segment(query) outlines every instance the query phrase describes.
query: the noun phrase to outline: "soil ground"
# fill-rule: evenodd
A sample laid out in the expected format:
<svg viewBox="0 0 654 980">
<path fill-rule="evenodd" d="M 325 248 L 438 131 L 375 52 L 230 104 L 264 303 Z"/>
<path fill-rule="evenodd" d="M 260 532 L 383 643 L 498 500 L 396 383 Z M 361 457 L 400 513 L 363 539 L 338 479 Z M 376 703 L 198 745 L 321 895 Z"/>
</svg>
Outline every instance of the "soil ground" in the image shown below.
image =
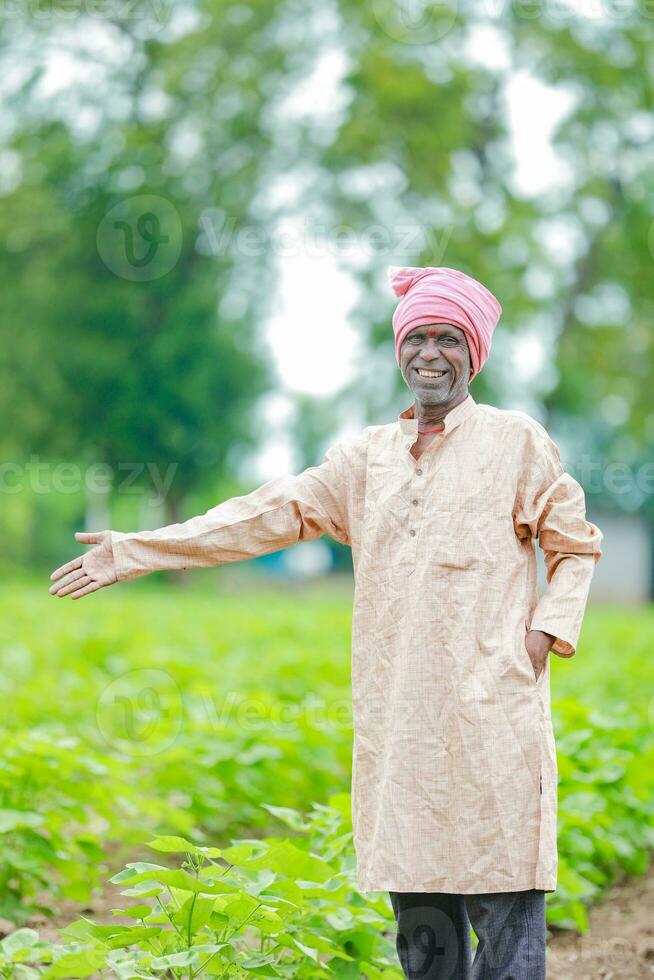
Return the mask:
<svg viewBox="0 0 654 980">
<path fill-rule="evenodd" d="M 548 945 L 548 980 L 643 980 L 654 977 L 654 864 L 646 876 L 626 879 L 614 887 L 603 902 L 589 910 L 590 930 L 582 935 L 565 931 L 556 931 Z"/>
</svg>

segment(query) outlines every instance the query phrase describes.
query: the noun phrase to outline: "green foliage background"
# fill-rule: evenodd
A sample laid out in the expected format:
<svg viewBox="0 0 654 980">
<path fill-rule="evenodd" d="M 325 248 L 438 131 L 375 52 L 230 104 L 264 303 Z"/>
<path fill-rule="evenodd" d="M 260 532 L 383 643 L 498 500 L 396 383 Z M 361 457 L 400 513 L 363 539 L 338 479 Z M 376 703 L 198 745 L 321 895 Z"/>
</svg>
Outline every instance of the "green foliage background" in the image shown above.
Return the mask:
<svg viewBox="0 0 654 980">
<path fill-rule="evenodd" d="M 270 237 L 281 221 L 301 218 L 309 231 L 324 227 L 339 259 L 360 281 L 361 300 L 351 319 L 363 341 L 360 369 L 353 383 L 331 398 L 298 397 L 297 447 L 304 465 L 315 464 L 337 425 L 352 414 L 374 423 L 392 416 L 405 389 L 393 361 L 390 326 L 393 301 L 385 277 L 387 264 L 440 264 L 462 268 L 491 285 L 505 308 L 490 363 L 472 385 L 475 398 L 503 406 L 526 403 L 562 442 L 569 460 L 589 453 L 600 474 L 591 503 L 652 516 L 651 476 L 639 486 L 629 477 L 617 491 L 600 478 L 610 462 L 626 466 L 632 475 L 648 462 L 654 437 L 652 405 L 653 227 L 652 16 L 646 5 L 607 5 L 601 15 L 559 4 L 472 5 L 340 0 L 318 7 L 303 0 L 190 0 L 96 4 L 29 0 L 11 4 L 0 26 L 2 180 L 0 218 L 0 397 L 3 499 L 0 523 L 10 562 L 53 564 L 65 551 L 71 532 L 95 512 L 87 493 L 55 491 L 52 471 L 61 461 L 81 469 L 105 463 L 115 475 L 107 521 L 139 524 L 138 502 L 120 489 L 120 466 L 141 464 L 135 487 L 153 492 L 148 465 L 174 473 L 162 516 L 172 520 L 212 501 L 237 479 L 236 462 L 262 442 L 258 423 L 259 397 L 278 384 L 262 333 L 272 305 L 281 254 Z M 97 234 L 111 208 L 140 195 L 152 195 L 173 209 L 179 220 L 179 258 L 165 276 L 135 282 L 109 269 L 98 249 Z M 528 76 L 573 99 L 552 137 L 569 177 L 538 195 L 523 193 L 515 180 L 516 160 L 509 115 L 508 84 L 524 85 Z M 552 359 L 524 390 L 516 389 L 511 342 L 533 334 L 544 340 Z M 288 97 L 322 89 L 314 74 L 331 58 L 341 65 L 323 108 L 289 112 Z M 35 458 L 49 469 L 43 493 L 25 470 Z M 307 361 L 320 348 L 307 314 Z M 352 240 L 369 248 L 348 252 Z"/>
<path fill-rule="evenodd" d="M 163 590 L 146 582 L 83 604 L 61 602 L 24 583 L 0 592 L 0 617 L 14 640 L 2 648 L 0 670 L 6 712 L 0 792 L 0 872 L 4 905 L 0 915 L 26 915 L 53 905 L 46 895 L 87 901 L 108 870 L 100 856 L 108 846 L 116 862 L 143 846 L 145 833 L 179 834 L 219 847 L 234 836 L 252 837 L 273 830 L 267 805 L 306 811 L 349 789 L 352 727 L 349 684 L 351 609 L 349 587 L 286 595 L 266 588 L 222 597 L 201 588 L 172 605 Z M 643 873 L 654 848 L 654 709 L 651 647 L 654 613 L 617 607 L 590 610 L 574 660 L 552 659 L 553 714 L 558 745 L 560 789 L 558 891 L 548 897 L 550 923 L 584 929 L 587 908 L 621 872 Z"/>
</svg>

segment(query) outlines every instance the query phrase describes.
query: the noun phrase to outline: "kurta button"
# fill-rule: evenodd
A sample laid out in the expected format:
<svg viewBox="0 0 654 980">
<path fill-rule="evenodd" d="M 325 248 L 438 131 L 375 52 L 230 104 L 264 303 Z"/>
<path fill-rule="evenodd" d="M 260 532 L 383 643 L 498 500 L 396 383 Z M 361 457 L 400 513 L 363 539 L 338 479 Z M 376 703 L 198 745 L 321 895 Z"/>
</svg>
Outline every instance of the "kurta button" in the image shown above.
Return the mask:
<svg viewBox="0 0 654 980">
<path fill-rule="evenodd" d="M 421 468 L 417 468 L 419 469 L 416 469 L 416 474 L 418 475 L 422 475 L 423 471 Z"/>
<path fill-rule="evenodd" d="M 418 505 L 418 501 L 417 499 L 413 499 L 412 502 L 413 505 Z"/>
<path fill-rule="evenodd" d="M 411 529 L 409 533 L 410 533 L 411 536 L 415 536 L 416 534 L 416 533 L 415 529 Z"/>
</svg>

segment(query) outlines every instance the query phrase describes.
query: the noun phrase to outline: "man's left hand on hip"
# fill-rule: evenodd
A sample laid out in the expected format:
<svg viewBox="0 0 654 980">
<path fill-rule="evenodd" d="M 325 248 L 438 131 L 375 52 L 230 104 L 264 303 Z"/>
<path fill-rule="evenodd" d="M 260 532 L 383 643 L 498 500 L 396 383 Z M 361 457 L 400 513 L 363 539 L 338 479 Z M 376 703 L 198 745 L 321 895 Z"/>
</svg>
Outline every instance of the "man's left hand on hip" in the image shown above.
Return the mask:
<svg viewBox="0 0 654 980">
<path fill-rule="evenodd" d="M 555 636 L 539 630 L 531 630 L 527 632 L 525 639 L 525 645 L 533 666 L 536 679 L 538 679 L 545 667 L 548 655 L 555 640 Z"/>
</svg>

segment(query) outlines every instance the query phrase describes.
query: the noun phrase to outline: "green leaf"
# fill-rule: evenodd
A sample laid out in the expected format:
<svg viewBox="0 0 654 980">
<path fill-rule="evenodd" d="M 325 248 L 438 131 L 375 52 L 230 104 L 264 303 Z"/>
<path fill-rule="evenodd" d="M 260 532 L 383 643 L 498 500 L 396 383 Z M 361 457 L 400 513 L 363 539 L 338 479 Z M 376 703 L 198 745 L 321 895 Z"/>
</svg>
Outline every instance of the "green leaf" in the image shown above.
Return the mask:
<svg viewBox="0 0 654 980">
<path fill-rule="evenodd" d="M 16 952 L 32 948 L 36 944 L 41 941 L 38 932 L 29 928 L 20 928 L 6 936 L 0 941 L 0 951 L 11 958 Z"/>
<path fill-rule="evenodd" d="M 147 842 L 147 846 L 159 852 L 166 853 L 190 853 L 207 857 L 216 858 L 221 856 L 221 852 L 218 848 L 195 845 L 184 838 L 175 836 L 157 836 L 152 841 Z"/>
<path fill-rule="evenodd" d="M 152 913 L 152 907 L 145 904 L 136 905 L 123 909 L 115 908 L 110 910 L 112 914 L 117 916 L 121 915 L 137 919 L 143 918 Z"/>
<path fill-rule="evenodd" d="M 199 961 L 199 957 L 196 951 L 185 950 L 164 956 L 157 957 L 153 957 L 150 964 L 153 969 L 159 969 L 178 968 L 198 965 Z"/>
<path fill-rule="evenodd" d="M 72 940 L 85 941 L 92 939 L 96 939 L 103 941 L 108 937 L 119 933 L 128 930 L 129 926 L 117 924 L 105 925 L 99 925 L 82 915 L 79 919 L 59 930 L 61 935 Z"/>
<path fill-rule="evenodd" d="M 208 922 L 216 904 L 216 898 L 208 898 L 201 895 L 193 895 L 188 897 L 177 911 L 172 915 L 172 921 L 183 930 L 184 934 L 193 936 Z"/>
<path fill-rule="evenodd" d="M 155 866 L 150 870 L 137 871 L 134 867 L 127 873 L 122 872 L 110 880 L 116 883 L 128 882 L 133 886 L 145 882 L 153 882 L 165 885 L 170 888 L 174 888 L 188 892 L 200 892 L 219 893 L 223 890 L 209 882 L 190 874 L 182 869 L 168 869 Z M 132 891 L 132 895 L 136 894 Z"/>
<path fill-rule="evenodd" d="M 239 896 L 231 899 L 224 904 L 221 909 L 222 913 L 227 916 L 232 925 L 238 927 L 251 915 L 258 906 L 259 902 L 245 892 L 241 892 Z"/>
<path fill-rule="evenodd" d="M 270 804 L 263 803 L 262 807 L 294 830 L 300 831 L 309 829 L 310 824 L 305 821 L 299 811 L 288 807 L 274 806 Z"/>
<path fill-rule="evenodd" d="M 45 980 L 77 980 L 91 976 L 106 963 L 106 953 L 94 945 L 88 949 L 70 952 L 66 952 L 55 960 L 51 966 L 47 968 L 43 975 Z"/>
<path fill-rule="evenodd" d="M 147 944 L 152 940 L 157 938 L 162 935 L 163 930 L 158 927 L 134 926 L 128 928 L 126 931 L 109 938 L 106 941 L 107 946 L 111 949 L 127 948 L 133 945 L 140 944 Z M 146 946 L 143 948 L 152 948 Z"/>
<path fill-rule="evenodd" d="M 134 897 L 139 898 L 154 897 L 161 894 L 165 889 L 164 885 L 154 882 L 142 881 L 137 883 L 132 887 L 121 890 L 121 894 L 127 897 Z"/>
<path fill-rule="evenodd" d="M 285 920 L 278 914 L 277 910 L 266 906 L 261 906 L 254 914 L 251 921 L 254 927 L 263 933 L 268 934 L 273 934 L 279 931 L 285 925 Z"/>
<path fill-rule="evenodd" d="M 240 865 L 249 859 L 254 851 L 254 847 L 249 844 L 244 844 L 240 843 L 222 850 L 222 857 L 231 864 Z"/>
<path fill-rule="evenodd" d="M 316 855 L 303 851 L 288 840 L 274 845 L 255 858 L 252 858 L 241 863 L 241 869 L 249 871 L 269 868 L 295 880 L 302 879 L 323 883 L 334 877 L 335 871 L 328 863 Z"/>
<path fill-rule="evenodd" d="M 126 881 L 139 880 L 146 880 L 143 876 L 150 871 L 164 871 L 169 870 L 164 866 L 143 862 L 134 862 L 127 864 L 125 868 L 109 879 L 113 883 L 120 884 Z"/>
<path fill-rule="evenodd" d="M 311 960 L 317 964 L 321 963 L 319 956 L 319 952 L 316 948 L 310 947 L 291 935 L 287 934 L 285 937 L 289 944 L 300 950 L 304 955 L 308 956 Z M 278 940 L 282 937 L 281 936 L 277 936 Z"/>
<path fill-rule="evenodd" d="M 270 977 L 278 977 L 282 975 L 275 969 L 270 961 L 264 962 L 259 958 L 249 958 L 251 959 L 242 960 L 239 964 L 240 967 L 255 976 Z"/>
</svg>

